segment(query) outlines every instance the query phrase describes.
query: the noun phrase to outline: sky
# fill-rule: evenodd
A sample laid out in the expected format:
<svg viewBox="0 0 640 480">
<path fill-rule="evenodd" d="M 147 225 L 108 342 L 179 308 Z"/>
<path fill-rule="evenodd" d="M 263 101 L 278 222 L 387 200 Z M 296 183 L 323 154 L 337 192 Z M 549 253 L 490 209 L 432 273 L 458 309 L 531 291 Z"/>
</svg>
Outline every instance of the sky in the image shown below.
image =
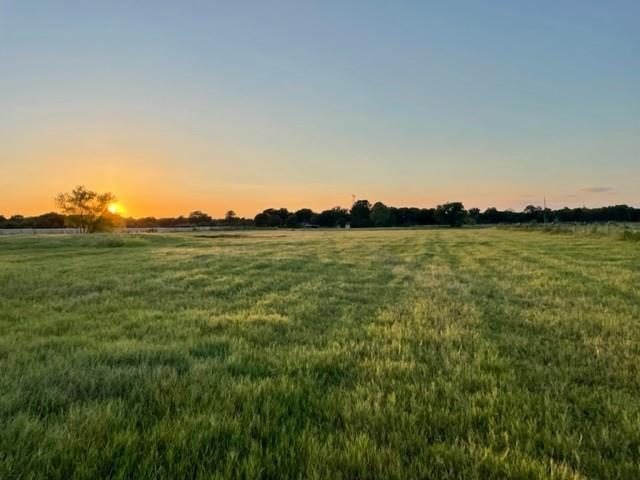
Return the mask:
<svg viewBox="0 0 640 480">
<path fill-rule="evenodd" d="M 0 215 L 33 215 L 55 210 L 54 196 L 79 184 L 116 194 L 125 214 L 135 216 L 170 216 L 201 210 L 218 217 L 230 209 L 245 217 L 269 207 L 322 209 L 350 205 L 353 196 L 396 206 L 430 207 L 448 201 L 463 201 L 466 207 L 522 208 L 529 204 L 541 205 L 545 197 L 550 208 L 640 203 L 640 2 L 634 1 L 423 1 L 172 1 L 0 0 Z"/>
</svg>

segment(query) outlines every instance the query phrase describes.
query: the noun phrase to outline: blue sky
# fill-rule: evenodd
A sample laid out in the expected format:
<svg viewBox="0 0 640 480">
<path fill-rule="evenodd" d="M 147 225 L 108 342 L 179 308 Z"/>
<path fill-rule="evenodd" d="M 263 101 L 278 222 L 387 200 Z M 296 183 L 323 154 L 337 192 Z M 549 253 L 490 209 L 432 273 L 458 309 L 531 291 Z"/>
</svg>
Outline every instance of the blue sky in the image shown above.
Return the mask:
<svg viewBox="0 0 640 480">
<path fill-rule="evenodd" d="M 625 203 L 640 205 L 640 2 L 539 1 L 431 2 L 325 2 L 0 1 L 0 167 L 0 214 L 37 213 L 53 209 L 52 196 L 78 183 L 115 192 L 132 215 L 181 214 L 197 208 L 218 215 L 231 208 L 246 216 L 271 206 L 327 208 L 350 203 L 351 195 L 396 205 L 432 206 L 447 200 L 462 200 L 466 206 L 513 208 L 542 203 L 544 195 L 552 207 Z"/>
</svg>

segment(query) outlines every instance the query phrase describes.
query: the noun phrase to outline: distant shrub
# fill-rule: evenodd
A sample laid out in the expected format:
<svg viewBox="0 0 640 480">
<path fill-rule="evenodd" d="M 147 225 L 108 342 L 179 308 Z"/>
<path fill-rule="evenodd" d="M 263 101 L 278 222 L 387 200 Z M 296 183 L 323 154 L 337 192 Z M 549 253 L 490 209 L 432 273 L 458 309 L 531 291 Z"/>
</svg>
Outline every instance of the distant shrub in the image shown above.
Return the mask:
<svg viewBox="0 0 640 480">
<path fill-rule="evenodd" d="M 624 230 L 622 238 L 626 241 L 640 241 L 640 231 L 634 231 L 626 229 L 627 230 Z"/>
<path fill-rule="evenodd" d="M 110 248 L 127 247 L 131 247 L 142 246 L 146 244 L 145 240 L 141 238 L 137 237 L 128 238 L 122 235 L 106 236 L 95 241 L 90 243 L 94 246 L 98 248 Z"/>
<path fill-rule="evenodd" d="M 121 247 L 125 245 L 125 241 L 123 239 L 119 238 L 110 238 L 106 239 L 103 239 L 95 244 L 97 245 L 95 246 L 102 247 L 111 247 L 109 248 L 117 247 Z"/>
</svg>

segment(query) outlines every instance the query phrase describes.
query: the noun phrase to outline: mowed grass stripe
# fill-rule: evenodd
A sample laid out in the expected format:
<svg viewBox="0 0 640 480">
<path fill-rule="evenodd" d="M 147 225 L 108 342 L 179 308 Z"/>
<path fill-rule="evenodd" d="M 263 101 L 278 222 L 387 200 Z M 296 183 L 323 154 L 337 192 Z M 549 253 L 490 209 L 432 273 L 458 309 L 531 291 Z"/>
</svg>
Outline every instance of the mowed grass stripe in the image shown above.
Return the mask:
<svg viewBox="0 0 640 480">
<path fill-rule="evenodd" d="M 627 323 L 630 318 L 618 314 L 618 308 L 596 308 L 600 305 L 617 305 L 615 289 L 608 288 L 606 276 L 595 283 L 585 282 L 584 265 L 564 261 L 560 270 L 558 259 L 544 250 L 536 252 L 536 244 L 527 247 L 527 255 L 515 256 L 513 247 L 493 249 L 491 257 L 479 258 L 461 250 L 461 255 L 472 260 L 473 278 L 477 280 L 474 298 L 482 305 L 487 323 L 486 335 L 500 345 L 500 354 L 511 359 L 518 373 L 517 381 L 524 387 L 521 398 L 516 402 L 536 424 L 534 432 L 526 433 L 521 441 L 537 442 L 547 455 L 580 468 L 587 464 L 586 470 L 599 472 L 599 476 L 609 478 L 621 472 L 623 477 L 633 477 L 637 471 L 638 425 L 639 412 L 636 406 L 627 408 L 638 388 L 637 366 L 626 363 L 629 345 L 637 345 L 637 327 Z M 545 291 L 554 296 L 554 303 L 564 302 L 564 308 L 543 308 L 534 301 L 543 296 Z M 546 269 L 548 282 L 540 282 L 529 266 L 523 266 L 523 261 Z M 607 418 L 617 421 L 601 423 L 601 427 L 585 432 L 585 423 L 596 423 Z M 634 311 L 636 304 L 620 293 L 627 313 Z M 609 332 L 612 324 L 633 328 L 631 332 Z M 509 272 L 529 272 L 516 280 L 509 278 Z M 607 465 L 613 457 L 619 462 L 615 469 L 608 469 Z M 542 405 L 532 407 L 531 403 L 541 401 Z M 595 272 L 591 273 L 586 278 L 594 278 Z M 574 285 L 570 292 L 565 285 Z M 598 347 L 605 345 L 607 352 Z"/>
</svg>

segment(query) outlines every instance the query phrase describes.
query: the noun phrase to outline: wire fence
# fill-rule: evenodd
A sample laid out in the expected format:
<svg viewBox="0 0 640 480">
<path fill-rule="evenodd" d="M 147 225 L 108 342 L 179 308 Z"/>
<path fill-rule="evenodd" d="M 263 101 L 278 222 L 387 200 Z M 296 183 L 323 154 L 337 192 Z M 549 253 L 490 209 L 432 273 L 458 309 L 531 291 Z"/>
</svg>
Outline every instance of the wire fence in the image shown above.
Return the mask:
<svg viewBox="0 0 640 480">
<path fill-rule="evenodd" d="M 523 224 L 516 224 L 498 227 L 504 229 L 522 231 L 533 231 L 544 232 L 552 234 L 561 234 L 577 236 L 607 237 L 625 240 L 640 241 L 640 223 L 632 222 L 568 222 L 566 223 L 555 223 L 537 224 L 533 223 Z"/>
<path fill-rule="evenodd" d="M 229 227 L 213 226 L 191 226 L 187 227 L 132 227 L 114 230 L 118 233 L 157 233 L 180 232 L 219 230 L 227 229 Z M 82 234 L 81 230 L 77 228 L 12 228 L 8 229 L 0 229 L 0 235 L 14 235 L 21 234 L 26 235 L 49 234 Z"/>
</svg>

